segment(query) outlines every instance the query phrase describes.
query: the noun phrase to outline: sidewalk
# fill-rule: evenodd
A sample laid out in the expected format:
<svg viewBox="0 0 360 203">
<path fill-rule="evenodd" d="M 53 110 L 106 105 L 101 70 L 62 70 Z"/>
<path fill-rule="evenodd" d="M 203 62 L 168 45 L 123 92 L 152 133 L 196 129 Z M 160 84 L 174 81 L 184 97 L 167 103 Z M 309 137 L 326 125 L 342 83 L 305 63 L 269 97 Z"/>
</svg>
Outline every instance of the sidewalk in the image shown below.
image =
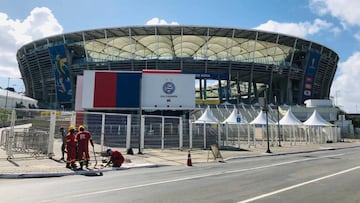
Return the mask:
<svg viewBox="0 0 360 203">
<path fill-rule="evenodd" d="M 114 169 L 110 167 L 105 168 L 101 168 L 103 156 L 97 155 L 97 167 L 91 170 L 75 171 L 65 168 L 65 163 L 59 160 L 61 155 L 58 147 L 55 147 L 58 143 L 54 143 L 54 148 L 55 156 L 52 160 L 46 157 L 39 158 L 27 156 L 28 157 L 18 157 L 8 160 L 6 158 L 6 152 L 0 148 L 0 178 L 25 178 L 48 177 L 55 177 L 69 175 L 87 175 L 92 176 L 99 175 L 103 175 L 103 172 L 114 170 L 121 170 L 139 167 L 153 167 L 173 165 L 183 166 L 187 167 L 188 149 L 182 151 L 174 149 L 172 150 L 168 149 L 164 150 L 158 149 L 145 149 L 142 154 L 138 154 L 137 149 L 133 149 L 135 155 L 127 155 L 125 149 L 118 149 L 125 157 L 126 161 L 120 169 Z M 217 162 L 221 160 L 225 161 L 232 159 L 248 158 L 262 156 L 273 156 L 292 153 L 300 153 L 312 151 L 328 150 L 333 149 L 352 148 L 357 149 L 360 145 L 360 140 L 347 140 L 344 142 L 321 144 L 299 144 L 291 146 L 286 143 L 281 147 L 276 146 L 270 147 L 271 153 L 266 153 L 267 149 L 267 145 L 258 145 L 255 147 L 241 146 L 241 150 L 233 148 L 234 149 L 220 149 L 220 153 L 223 159 L 219 159 L 215 160 L 213 155 L 210 150 L 195 149 L 191 151 L 191 157 L 192 165 L 195 166 L 200 163 Z M 90 168 L 94 168 L 95 163 L 93 155 L 91 158 Z"/>
</svg>

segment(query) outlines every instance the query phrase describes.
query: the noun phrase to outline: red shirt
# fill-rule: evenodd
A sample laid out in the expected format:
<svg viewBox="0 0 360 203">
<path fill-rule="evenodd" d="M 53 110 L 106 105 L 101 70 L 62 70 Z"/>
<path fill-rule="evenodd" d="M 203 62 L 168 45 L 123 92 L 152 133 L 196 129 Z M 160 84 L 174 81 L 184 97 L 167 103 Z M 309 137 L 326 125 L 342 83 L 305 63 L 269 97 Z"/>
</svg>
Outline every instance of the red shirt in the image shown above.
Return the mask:
<svg viewBox="0 0 360 203">
<path fill-rule="evenodd" d="M 120 167 L 124 161 L 124 157 L 123 156 L 120 152 L 115 150 L 116 151 L 113 151 L 111 156 L 110 159 L 113 164 L 113 167 Z"/>
<path fill-rule="evenodd" d="M 68 133 L 65 137 L 66 146 L 71 148 L 75 148 L 76 142 L 75 133 L 73 134 L 70 132 L 68 132 Z"/>
<path fill-rule="evenodd" d="M 79 148 L 80 147 L 84 147 L 86 150 L 88 147 L 89 140 L 91 140 L 91 136 L 89 132 L 87 131 L 79 131 L 76 135 L 76 139 L 78 143 Z"/>
</svg>

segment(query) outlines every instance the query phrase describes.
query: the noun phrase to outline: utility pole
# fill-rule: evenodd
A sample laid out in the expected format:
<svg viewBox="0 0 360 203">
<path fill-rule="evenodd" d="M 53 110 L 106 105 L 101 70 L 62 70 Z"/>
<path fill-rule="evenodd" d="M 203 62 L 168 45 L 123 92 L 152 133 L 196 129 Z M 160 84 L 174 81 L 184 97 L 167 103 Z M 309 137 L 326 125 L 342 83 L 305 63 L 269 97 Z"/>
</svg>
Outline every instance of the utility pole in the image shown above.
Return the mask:
<svg viewBox="0 0 360 203">
<path fill-rule="evenodd" d="M 5 106 L 5 110 L 7 108 L 7 104 L 8 98 L 9 87 L 10 77 L 8 77 L 8 80 L 6 89 L 6 93 Z"/>
<path fill-rule="evenodd" d="M 267 149 L 266 153 L 272 153 L 270 149 L 269 131 L 268 117 L 268 113 L 269 109 L 268 108 L 267 93 L 268 85 L 267 85 L 262 87 L 266 88 L 264 90 L 264 100 L 263 111 L 265 111 L 266 117 L 266 126 L 267 142 Z"/>
<path fill-rule="evenodd" d="M 278 131 L 278 137 L 279 147 L 281 147 L 281 141 L 280 126 L 280 121 L 279 110 L 279 106 L 276 95 L 274 98 L 276 104 L 277 112 L 277 119 L 278 121 L 277 125 Z"/>
</svg>

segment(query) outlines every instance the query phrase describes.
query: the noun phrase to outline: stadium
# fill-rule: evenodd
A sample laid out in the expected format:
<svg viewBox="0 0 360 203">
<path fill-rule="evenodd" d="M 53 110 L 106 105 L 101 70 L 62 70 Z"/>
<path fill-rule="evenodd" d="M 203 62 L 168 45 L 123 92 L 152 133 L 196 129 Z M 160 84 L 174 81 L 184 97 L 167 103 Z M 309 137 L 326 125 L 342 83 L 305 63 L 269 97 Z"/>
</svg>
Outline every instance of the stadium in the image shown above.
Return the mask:
<svg viewBox="0 0 360 203">
<path fill-rule="evenodd" d="M 330 90 L 340 56 L 332 50 L 318 43 L 284 34 L 247 29 L 191 26 L 134 26 L 130 27 L 106 28 L 67 33 L 52 36 L 29 43 L 20 48 L 17 53 L 19 67 L 26 91 L 26 96 L 36 99 L 40 115 L 53 117 L 51 121 L 55 122 L 54 114 L 45 114 L 46 109 L 57 110 L 67 110 L 59 113 L 61 122 L 70 122 L 76 126 L 85 125 L 94 135 L 94 141 L 106 146 L 124 147 L 128 150 L 137 147 L 139 152 L 144 148 L 153 147 L 167 148 L 200 147 L 205 149 L 214 144 L 240 148 L 240 143 L 255 146 L 265 140 L 275 142 L 309 142 L 320 143 L 339 140 L 338 126 L 344 127 L 351 133 L 352 124 L 344 119 L 338 120 L 340 110 L 332 105 L 330 98 Z"/>
<path fill-rule="evenodd" d="M 284 34 L 247 29 L 192 26 L 175 26 L 141 26 L 95 29 L 57 35 L 34 41 L 23 46 L 17 51 L 17 60 L 26 91 L 26 96 L 37 99 L 39 108 L 75 110 L 75 102 L 77 83 L 77 76 L 84 74 L 84 70 L 113 71 L 172 70 L 179 70 L 184 74 L 195 74 L 196 88 L 195 100 L 197 104 L 217 104 L 226 102 L 234 104 L 254 104 L 258 102 L 258 98 L 266 92 L 268 103 L 274 103 L 292 105 L 303 105 L 306 99 L 329 99 L 330 89 L 337 67 L 339 56 L 332 50 L 318 43 Z"/>
</svg>

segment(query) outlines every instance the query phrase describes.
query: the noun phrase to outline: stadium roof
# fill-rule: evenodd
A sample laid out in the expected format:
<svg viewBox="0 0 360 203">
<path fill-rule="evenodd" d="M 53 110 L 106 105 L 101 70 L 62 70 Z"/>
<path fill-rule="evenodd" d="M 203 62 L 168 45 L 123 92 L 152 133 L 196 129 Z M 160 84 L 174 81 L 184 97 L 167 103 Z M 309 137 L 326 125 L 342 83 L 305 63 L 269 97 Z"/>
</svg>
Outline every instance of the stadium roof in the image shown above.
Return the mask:
<svg viewBox="0 0 360 203">
<path fill-rule="evenodd" d="M 292 56 L 293 50 L 297 50 L 313 48 L 333 57 L 338 55 L 331 50 L 319 44 L 306 40 L 286 35 L 255 30 L 228 28 L 186 26 L 144 26 L 142 27 L 130 27 L 108 28 L 75 32 L 58 35 L 39 40 L 26 45 L 18 51 L 20 52 L 34 48 L 52 46 L 61 42 L 80 46 L 85 47 L 86 53 L 82 53 L 88 57 L 100 61 L 122 60 L 136 59 L 134 60 L 157 59 L 161 59 L 184 58 L 189 57 L 200 60 L 248 61 L 250 62 L 254 61 L 265 64 L 279 64 L 284 62 L 286 57 Z M 76 52 L 76 46 L 72 50 Z"/>
</svg>

